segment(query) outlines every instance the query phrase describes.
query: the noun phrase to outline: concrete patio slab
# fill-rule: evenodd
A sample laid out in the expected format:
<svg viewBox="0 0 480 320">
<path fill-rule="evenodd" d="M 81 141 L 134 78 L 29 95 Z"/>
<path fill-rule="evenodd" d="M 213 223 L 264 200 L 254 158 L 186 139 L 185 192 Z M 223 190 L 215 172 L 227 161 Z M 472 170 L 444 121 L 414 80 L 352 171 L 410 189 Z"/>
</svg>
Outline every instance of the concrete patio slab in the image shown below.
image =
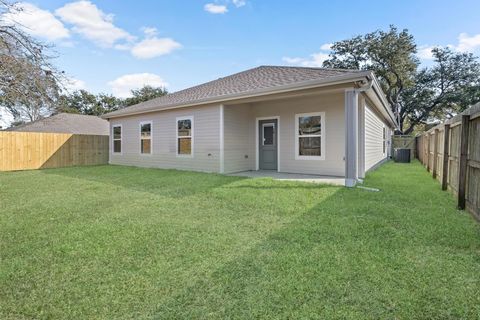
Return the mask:
<svg viewBox="0 0 480 320">
<path fill-rule="evenodd" d="M 290 173 L 282 173 L 274 171 L 262 170 L 257 171 L 246 171 L 230 174 L 230 176 L 237 176 L 251 178 L 271 178 L 275 180 L 288 181 L 297 181 L 313 183 L 324 184 L 340 185 L 345 186 L 345 178 L 343 177 L 328 176 L 314 175 L 298 174 Z"/>
</svg>

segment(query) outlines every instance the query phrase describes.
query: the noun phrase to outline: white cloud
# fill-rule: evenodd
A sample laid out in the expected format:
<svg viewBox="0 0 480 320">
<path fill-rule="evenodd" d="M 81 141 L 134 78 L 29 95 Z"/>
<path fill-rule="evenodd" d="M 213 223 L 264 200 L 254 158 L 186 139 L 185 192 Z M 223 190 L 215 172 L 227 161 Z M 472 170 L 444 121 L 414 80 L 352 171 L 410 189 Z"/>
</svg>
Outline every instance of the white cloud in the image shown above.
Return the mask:
<svg viewBox="0 0 480 320">
<path fill-rule="evenodd" d="M 461 33 L 458 37 L 458 42 L 456 45 L 450 44 L 446 46 L 454 51 L 461 52 L 473 52 L 480 49 L 480 34 L 478 34 L 471 36 L 465 33 Z M 418 48 L 417 52 L 417 56 L 422 60 L 433 60 L 434 58 L 432 52 L 431 52 L 436 46 L 423 45 Z"/>
<path fill-rule="evenodd" d="M 293 58 L 289 57 L 283 57 L 282 60 L 288 64 L 301 66 L 306 67 L 322 67 L 324 61 L 328 59 L 329 55 L 326 53 L 322 52 L 318 52 L 318 53 L 311 54 L 309 58 L 303 58 L 297 57 Z"/>
<path fill-rule="evenodd" d="M 420 46 L 418 50 L 417 51 L 417 57 L 423 60 L 433 60 L 434 58 L 432 52 L 432 50 L 436 47 L 432 46 Z"/>
<path fill-rule="evenodd" d="M 153 37 L 157 35 L 158 33 L 158 32 L 157 28 L 153 27 L 143 27 L 142 30 L 144 33 L 146 37 Z"/>
<path fill-rule="evenodd" d="M 68 78 L 64 84 L 65 88 L 68 92 L 71 92 L 79 90 L 83 90 L 87 89 L 87 85 L 86 85 L 85 81 L 79 79 L 73 78 Z"/>
<path fill-rule="evenodd" d="M 155 37 L 151 38 L 148 38 L 134 45 L 131 51 L 132 55 L 140 59 L 147 59 L 157 57 L 163 55 L 168 54 L 174 50 L 180 48 L 181 46 L 179 43 L 170 38 L 160 38 Z"/>
<path fill-rule="evenodd" d="M 43 10 L 32 4 L 24 2 L 15 4 L 15 8 L 19 10 L 7 13 L 2 16 L 2 20 L 7 23 L 20 25 L 25 31 L 34 36 L 40 37 L 51 41 L 68 38 L 70 36 L 69 31 L 52 13 L 46 10 Z"/>
<path fill-rule="evenodd" d="M 327 44 L 323 44 L 320 48 L 322 50 L 328 51 L 332 49 L 331 48 L 333 44 L 331 43 L 325 43 Z"/>
<path fill-rule="evenodd" d="M 155 74 L 147 73 L 139 73 L 137 74 L 130 74 L 124 75 L 112 81 L 108 82 L 108 84 L 111 88 L 114 95 L 122 98 L 131 97 L 131 89 L 138 89 L 146 85 L 150 85 L 156 87 L 168 87 L 168 83 L 164 81 L 161 77 Z"/>
<path fill-rule="evenodd" d="M 219 5 L 212 3 L 207 3 L 206 5 L 205 3 L 204 10 L 206 11 L 213 14 L 223 14 L 229 11 L 226 6 L 227 5 Z"/>
<path fill-rule="evenodd" d="M 0 107 L 0 129 L 4 129 L 10 127 L 11 124 L 14 120 L 13 116 L 3 108 Z"/>
<path fill-rule="evenodd" d="M 113 15 L 104 13 L 96 5 L 89 1 L 82 0 L 80 1 L 69 3 L 54 12 L 65 22 L 73 25 L 72 31 L 78 33 L 102 47 L 111 47 L 119 41 L 125 41 L 129 42 L 134 40 L 134 37 L 124 30 L 115 26 L 113 23 Z"/>
<path fill-rule="evenodd" d="M 307 58 L 301 57 L 283 57 L 282 60 L 288 64 L 293 65 L 305 67 L 323 67 L 323 62 L 328 59 L 329 59 L 329 55 L 328 51 L 331 51 L 332 43 L 326 43 L 320 46 L 321 51 L 311 54 Z"/>
<path fill-rule="evenodd" d="M 244 0 L 232 0 L 232 3 L 238 8 L 246 5 L 246 1 Z"/>
<path fill-rule="evenodd" d="M 480 34 L 475 34 L 477 35 L 470 36 L 466 33 L 461 33 L 458 38 L 458 45 L 454 47 L 459 51 L 462 52 L 472 52 L 476 49 L 480 47 Z"/>
</svg>

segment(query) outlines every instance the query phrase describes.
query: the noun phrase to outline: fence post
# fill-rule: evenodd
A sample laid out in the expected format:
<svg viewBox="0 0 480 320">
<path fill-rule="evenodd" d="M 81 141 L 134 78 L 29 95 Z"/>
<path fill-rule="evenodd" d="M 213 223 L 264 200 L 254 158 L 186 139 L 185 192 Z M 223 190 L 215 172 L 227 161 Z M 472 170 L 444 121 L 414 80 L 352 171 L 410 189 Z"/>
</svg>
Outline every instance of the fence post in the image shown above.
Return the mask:
<svg viewBox="0 0 480 320">
<path fill-rule="evenodd" d="M 431 172 L 430 163 L 430 150 L 431 136 L 429 132 L 427 132 L 427 171 L 430 172 Z"/>
<path fill-rule="evenodd" d="M 423 164 L 426 168 L 428 160 L 428 158 L 427 147 L 428 149 L 428 135 L 424 133 L 422 138 L 423 142 L 423 154 L 424 152 L 423 160 Z M 428 169 L 427 170 L 428 172 Z"/>
<path fill-rule="evenodd" d="M 443 162 L 442 183 L 442 190 L 447 190 L 448 183 L 449 161 L 450 152 L 449 150 L 450 140 L 449 142 L 450 128 L 450 124 L 445 124 L 444 127 L 444 135 Z"/>
<path fill-rule="evenodd" d="M 459 169 L 459 173 L 458 184 L 459 182 L 458 191 L 458 208 L 464 211 L 466 201 L 465 197 L 466 189 L 467 159 L 468 151 L 468 145 L 469 125 L 470 115 L 462 115 L 461 125 L 460 148 Z"/>
<path fill-rule="evenodd" d="M 438 153 L 438 139 L 439 131 L 440 130 L 436 129 L 434 131 L 434 135 L 433 144 L 434 142 L 433 149 L 433 161 L 432 176 L 435 180 L 437 176 L 437 171 Z"/>
</svg>

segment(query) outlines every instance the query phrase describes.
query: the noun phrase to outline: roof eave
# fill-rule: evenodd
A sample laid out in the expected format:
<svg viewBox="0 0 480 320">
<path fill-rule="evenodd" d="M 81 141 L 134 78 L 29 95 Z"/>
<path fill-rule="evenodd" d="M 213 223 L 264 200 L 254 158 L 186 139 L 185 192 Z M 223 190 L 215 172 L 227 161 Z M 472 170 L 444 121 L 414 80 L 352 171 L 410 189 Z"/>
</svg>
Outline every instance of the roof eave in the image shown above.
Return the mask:
<svg viewBox="0 0 480 320">
<path fill-rule="evenodd" d="M 384 93 L 376 77 L 372 71 L 369 71 L 371 78 L 372 82 L 372 90 L 368 90 L 366 93 L 371 100 L 378 100 L 384 109 L 380 110 L 385 117 L 396 130 L 399 127 L 390 105 L 386 98 Z"/>
<path fill-rule="evenodd" d="M 248 92 L 221 96 L 219 97 L 202 99 L 183 104 L 173 104 L 169 106 L 168 105 L 160 109 L 154 108 L 147 110 L 141 110 L 141 111 L 117 114 L 114 112 L 100 116 L 104 119 L 109 119 L 135 115 L 161 111 L 209 104 L 216 103 L 220 103 L 228 101 L 269 95 L 294 91 L 334 85 L 360 81 L 373 74 L 369 71 L 363 71 L 357 73 L 337 76 L 324 79 L 304 81 L 293 84 L 275 87 L 273 88 L 266 88 Z"/>
</svg>

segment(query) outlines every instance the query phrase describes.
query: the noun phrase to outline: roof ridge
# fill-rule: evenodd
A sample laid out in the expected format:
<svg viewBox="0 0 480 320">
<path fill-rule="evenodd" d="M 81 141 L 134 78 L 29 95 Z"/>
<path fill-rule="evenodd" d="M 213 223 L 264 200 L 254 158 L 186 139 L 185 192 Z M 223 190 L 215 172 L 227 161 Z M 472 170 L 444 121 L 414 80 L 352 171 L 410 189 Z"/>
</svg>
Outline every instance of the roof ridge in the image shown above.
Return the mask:
<svg viewBox="0 0 480 320">
<path fill-rule="evenodd" d="M 360 72 L 367 71 L 369 70 L 351 69 L 334 68 L 326 67 L 315 67 L 299 66 L 295 66 L 269 65 L 262 65 L 258 68 L 263 67 L 282 68 L 304 69 L 319 70 L 324 70 L 328 71 L 328 70 L 344 72 Z"/>
<path fill-rule="evenodd" d="M 55 114 L 54 114 L 49 117 L 44 118 L 42 119 L 46 119 L 59 115 L 71 115 L 75 116 L 90 117 L 100 118 L 101 119 L 99 116 L 93 115 L 84 114 L 78 113 L 64 112 L 60 112 Z"/>
</svg>

